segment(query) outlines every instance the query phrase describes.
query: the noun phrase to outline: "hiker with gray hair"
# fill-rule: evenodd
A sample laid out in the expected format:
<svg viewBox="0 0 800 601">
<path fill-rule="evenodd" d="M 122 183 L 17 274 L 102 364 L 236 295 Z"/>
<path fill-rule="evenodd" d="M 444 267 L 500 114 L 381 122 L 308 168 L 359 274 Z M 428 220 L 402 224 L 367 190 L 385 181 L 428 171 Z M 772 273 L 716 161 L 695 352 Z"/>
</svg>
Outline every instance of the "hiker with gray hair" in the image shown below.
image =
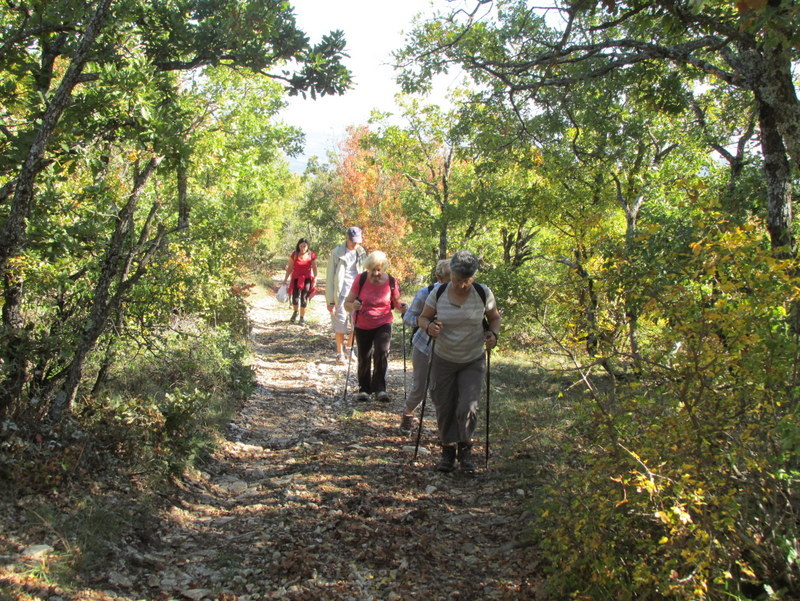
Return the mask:
<svg viewBox="0 0 800 601">
<path fill-rule="evenodd" d="M 428 296 L 440 285 L 450 281 L 450 259 L 442 259 L 437 262 L 434 272 L 435 282 L 418 290 L 403 318 L 404 322 L 414 328 L 411 342 L 412 348 L 412 382 L 401 419 L 400 428 L 403 432 L 410 432 L 417 422 L 416 411 L 421 404 L 427 393 L 426 383 L 431 343 L 429 336 L 422 329 L 417 326 L 417 320 L 423 309 Z"/>
<path fill-rule="evenodd" d="M 478 407 L 486 365 L 486 352 L 497 346 L 500 317 L 492 291 L 486 286 L 477 283 L 474 278 L 479 266 L 478 258 L 469 251 L 462 250 L 455 253 L 450 260 L 451 280 L 428 296 L 423 310 L 418 319 L 418 326 L 434 340 L 431 362 L 431 398 L 437 411 L 437 426 L 442 452 L 437 471 L 452 472 L 457 460 L 462 471 L 468 474 L 474 473 L 475 465 L 472 459 L 472 437 L 477 423 Z"/>
</svg>

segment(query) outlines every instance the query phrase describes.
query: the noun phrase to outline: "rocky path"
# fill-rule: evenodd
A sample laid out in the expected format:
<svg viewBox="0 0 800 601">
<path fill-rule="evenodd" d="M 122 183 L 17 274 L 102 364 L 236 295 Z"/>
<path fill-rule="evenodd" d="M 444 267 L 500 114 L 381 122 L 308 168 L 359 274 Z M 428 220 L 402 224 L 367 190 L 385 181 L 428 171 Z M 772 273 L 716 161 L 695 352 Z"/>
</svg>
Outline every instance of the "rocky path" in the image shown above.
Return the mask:
<svg viewBox="0 0 800 601">
<path fill-rule="evenodd" d="M 414 436 L 403 435 L 397 427 L 403 399 L 401 353 L 394 350 L 389 379 L 390 404 L 355 403 L 342 397 L 346 366 L 336 365 L 324 298 L 314 298 L 305 326 L 289 324 L 287 306 L 279 306 L 271 294 L 262 292 L 253 299 L 252 314 L 258 388 L 228 428 L 227 438 L 209 462 L 181 481 L 181 493 L 153 524 L 153 531 L 132 549 L 120 554 L 121 560 L 104 579 L 119 599 L 179 599 L 233 601 L 278 600 L 518 600 L 535 598 L 536 555 L 531 548 L 518 544 L 525 532 L 525 493 L 499 456 L 473 478 L 457 474 L 438 474 L 433 468 L 438 455 L 432 415 L 427 416 L 419 461 L 412 465 Z"/>
</svg>

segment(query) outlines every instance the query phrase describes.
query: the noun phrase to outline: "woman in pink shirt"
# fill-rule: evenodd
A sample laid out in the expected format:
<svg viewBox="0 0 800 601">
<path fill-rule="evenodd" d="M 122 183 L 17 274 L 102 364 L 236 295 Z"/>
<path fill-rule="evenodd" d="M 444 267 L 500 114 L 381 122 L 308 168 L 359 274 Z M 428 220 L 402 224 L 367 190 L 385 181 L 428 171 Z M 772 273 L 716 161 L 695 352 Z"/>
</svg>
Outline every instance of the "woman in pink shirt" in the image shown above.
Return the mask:
<svg viewBox="0 0 800 601">
<path fill-rule="evenodd" d="M 358 401 L 367 401 L 373 393 L 376 401 L 389 402 L 390 398 L 386 392 L 386 377 L 393 319 L 392 309 L 405 313 L 406 305 L 400 301 L 400 291 L 396 281 L 387 272 L 390 263 L 382 251 L 374 251 L 365 259 L 364 266 L 366 271 L 356 278 L 344 303 L 345 310 L 353 313 L 354 328 L 358 352 L 358 374 L 359 390 L 354 399 Z"/>
</svg>

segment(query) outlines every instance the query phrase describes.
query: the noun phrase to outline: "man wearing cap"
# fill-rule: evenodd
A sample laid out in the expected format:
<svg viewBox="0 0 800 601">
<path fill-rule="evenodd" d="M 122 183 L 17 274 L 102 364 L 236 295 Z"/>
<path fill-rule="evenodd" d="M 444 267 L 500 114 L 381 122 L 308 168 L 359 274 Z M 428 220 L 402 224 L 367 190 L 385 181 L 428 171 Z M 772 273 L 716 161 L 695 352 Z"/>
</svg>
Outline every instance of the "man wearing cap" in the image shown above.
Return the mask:
<svg viewBox="0 0 800 601">
<path fill-rule="evenodd" d="M 367 254 L 364 248 L 360 245 L 362 241 L 362 230 L 358 227 L 348 227 L 346 242 L 332 249 L 326 275 L 326 299 L 329 311 L 332 317 L 332 324 L 336 343 L 337 361 L 342 364 L 347 364 L 347 356 L 345 352 L 345 338 L 347 331 L 347 313 L 344 307 L 344 302 L 356 277 L 363 271 L 362 264 Z"/>
</svg>

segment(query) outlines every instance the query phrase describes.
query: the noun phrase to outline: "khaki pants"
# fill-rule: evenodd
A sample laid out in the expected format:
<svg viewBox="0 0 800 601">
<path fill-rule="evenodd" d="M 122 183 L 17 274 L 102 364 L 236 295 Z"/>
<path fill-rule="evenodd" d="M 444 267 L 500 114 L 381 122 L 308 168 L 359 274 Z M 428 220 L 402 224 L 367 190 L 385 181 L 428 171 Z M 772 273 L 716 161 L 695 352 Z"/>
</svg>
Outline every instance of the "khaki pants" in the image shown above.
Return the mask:
<svg viewBox="0 0 800 601">
<path fill-rule="evenodd" d="M 454 363 L 443 359 L 434 354 L 431 377 L 431 397 L 437 411 L 437 423 L 441 444 L 449 444 L 461 442 L 470 442 L 477 423 L 478 408 L 486 366 L 485 353 L 471 363 Z"/>
<path fill-rule="evenodd" d="M 332 314 L 332 328 L 334 333 L 346 334 L 348 331 L 348 319 L 350 316 L 344 307 L 344 301 L 347 295 L 345 294 L 339 297 Z"/>
<path fill-rule="evenodd" d="M 416 347 L 412 345 L 412 382 L 410 391 L 408 395 L 404 411 L 408 414 L 412 413 L 422 402 L 427 392 L 426 387 L 426 381 L 428 374 L 429 355 L 425 354 Z"/>
</svg>

